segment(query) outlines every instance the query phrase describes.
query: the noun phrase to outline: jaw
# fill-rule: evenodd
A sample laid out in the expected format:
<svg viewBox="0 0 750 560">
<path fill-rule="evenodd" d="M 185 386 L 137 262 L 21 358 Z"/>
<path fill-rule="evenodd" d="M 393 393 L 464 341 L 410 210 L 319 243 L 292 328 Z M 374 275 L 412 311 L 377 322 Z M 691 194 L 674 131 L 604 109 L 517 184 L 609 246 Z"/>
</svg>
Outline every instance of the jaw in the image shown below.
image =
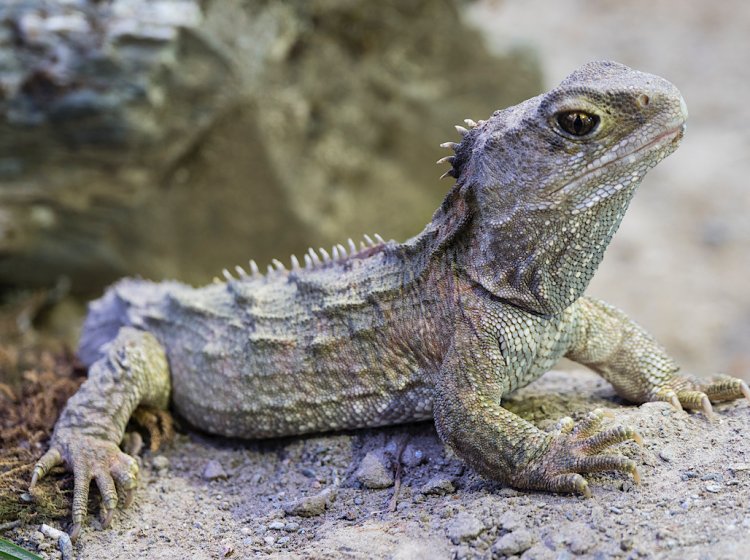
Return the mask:
<svg viewBox="0 0 750 560">
<path fill-rule="evenodd" d="M 684 121 L 635 147 L 626 144 L 622 147 L 616 146 L 591 164 L 583 173 L 571 181 L 550 191 L 558 206 L 564 206 L 566 201 L 572 205 L 571 214 L 578 214 L 621 191 L 639 183 L 647 172 L 677 148 L 685 132 L 685 125 Z"/>
</svg>

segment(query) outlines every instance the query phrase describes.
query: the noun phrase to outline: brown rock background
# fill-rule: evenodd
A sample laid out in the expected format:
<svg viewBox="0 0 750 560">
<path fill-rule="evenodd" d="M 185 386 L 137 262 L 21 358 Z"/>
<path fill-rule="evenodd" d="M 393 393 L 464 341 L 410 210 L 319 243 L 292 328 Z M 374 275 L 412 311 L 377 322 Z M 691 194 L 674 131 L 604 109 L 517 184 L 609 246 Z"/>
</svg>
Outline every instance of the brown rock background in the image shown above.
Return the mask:
<svg viewBox="0 0 750 560">
<path fill-rule="evenodd" d="M 118 276 L 136 274 L 157 279 L 172 277 L 195 283 L 206 283 L 223 268 L 254 260 L 262 264 L 275 256 L 288 262 L 288 254 L 374 232 L 400 239 L 416 234 L 430 218 L 450 183 L 438 183 L 438 144 L 454 136 L 452 125 L 469 116 L 479 117 L 536 93 L 541 87 L 537 62 L 528 52 L 513 49 L 490 55 L 480 34 L 464 23 L 457 3 L 419 0 L 378 2 L 321 0 L 296 2 L 164 0 L 59 1 L 15 0 L 0 7 L 0 285 L 22 287 L 50 286 L 62 275 L 72 280 L 73 292 L 96 292 Z"/>
</svg>

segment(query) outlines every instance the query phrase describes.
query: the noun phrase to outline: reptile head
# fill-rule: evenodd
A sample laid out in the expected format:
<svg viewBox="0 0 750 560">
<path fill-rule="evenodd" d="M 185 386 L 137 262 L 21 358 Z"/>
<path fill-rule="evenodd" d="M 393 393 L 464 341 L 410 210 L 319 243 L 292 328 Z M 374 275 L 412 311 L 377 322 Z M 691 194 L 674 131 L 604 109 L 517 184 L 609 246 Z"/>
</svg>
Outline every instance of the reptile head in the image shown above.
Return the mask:
<svg viewBox="0 0 750 560">
<path fill-rule="evenodd" d="M 497 295 L 542 313 L 559 312 L 582 294 L 620 222 L 635 189 L 647 171 L 676 148 L 684 132 L 687 109 L 680 92 L 668 81 L 613 62 L 593 62 L 579 68 L 552 91 L 496 113 L 466 133 L 462 142 L 456 146 L 452 174 L 458 178 L 456 188 L 473 213 L 472 243 L 478 246 L 476 279 Z"/>
</svg>

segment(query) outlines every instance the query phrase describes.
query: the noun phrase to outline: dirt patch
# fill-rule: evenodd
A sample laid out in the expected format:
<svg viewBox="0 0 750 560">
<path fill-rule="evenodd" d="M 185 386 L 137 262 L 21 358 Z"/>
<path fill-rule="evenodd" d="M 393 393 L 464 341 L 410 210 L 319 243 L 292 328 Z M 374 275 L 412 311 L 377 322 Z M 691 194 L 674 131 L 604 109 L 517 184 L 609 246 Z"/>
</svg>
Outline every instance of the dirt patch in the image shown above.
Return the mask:
<svg viewBox="0 0 750 560">
<path fill-rule="evenodd" d="M 743 435 L 750 431 L 750 409 L 745 401 L 716 406 L 718 420 L 709 423 L 702 415 L 675 411 L 662 402 L 630 407 L 617 398 L 609 385 L 594 374 L 552 372 L 511 398 L 507 405 L 544 428 L 563 415 L 604 407 L 616 413 L 615 422 L 635 427 L 644 437 L 644 448 L 625 443 L 619 451 L 638 462 L 643 484 L 635 485 L 627 475 L 606 473 L 589 476 L 594 498 L 522 492 L 483 480 L 443 447 L 430 422 L 390 428 L 255 442 L 213 438 L 185 429 L 163 453 L 146 452 L 141 458 L 142 483 L 132 508 L 117 513 L 112 529 L 101 531 L 94 507 L 75 550 L 81 558 L 228 558 L 500 558 L 518 556 L 525 558 L 739 558 L 750 545 L 750 459 Z M 395 474 L 395 457 L 400 456 L 400 488 L 368 489 L 357 478 L 358 470 L 367 455 L 380 457 Z M 312 516 L 290 515 L 288 504 L 328 492 L 325 505 Z M 33 541 L 34 525 L 5 534 L 23 545 L 49 552 L 50 543 Z M 224 476 L 208 477 L 206 467 L 211 461 L 220 463 Z"/>
</svg>

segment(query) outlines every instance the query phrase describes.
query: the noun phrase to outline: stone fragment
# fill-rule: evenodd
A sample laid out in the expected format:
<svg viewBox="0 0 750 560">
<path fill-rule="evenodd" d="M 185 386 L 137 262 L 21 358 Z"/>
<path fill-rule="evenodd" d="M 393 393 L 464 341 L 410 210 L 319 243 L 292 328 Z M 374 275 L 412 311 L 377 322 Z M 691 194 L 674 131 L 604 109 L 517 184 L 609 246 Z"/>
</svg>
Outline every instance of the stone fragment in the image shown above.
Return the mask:
<svg viewBox="0 0 750 560">
<path fill-rule="evenodd" d="M 422 494 L 429 495 L 440 495 L 451 494 L 456 491 L 455 486 L 449 478 L 438 475 L 432 478 L 425 483 L 420 490 Z"/>
<path fill-rule="evenodd" d="M 292 515 L 304 517 L 310 517 L 322 514 L 328 506 L 335 498 L 335 491 L 331 488 L 327 488 L 322 491 L 312 496 L 303 497 L 285 504 L 282 507 L 286 515 Z"/>
<path fill-rule="evenodd" d="M 505 556 L 519 555 L 533 546 L 537 539 L 532 533 L 524 529 L 518 529 L 499 538 L 493 545 L 491 549 L 493 554 Z"/>
<path fill-rule="evenodd" d="M 365 488 L 376 489 L 388 488 L 394 484 L 394 476 L 392 470 L 385 465 L 381 454 L 372 451 L 367 453 L 361 462 L 356 474 L 356 478 Z"/>
<path fill-rule="evenodd" d="M 484 524 L 478 519 L 469 513 L 463 512 L 459 512 L 456 516 L 448 525 L 446 531 L 449 538 L 455 544 L 470 540 L 481 534 L 485 528 Z"/>
<path fill-rule="evenodd" d="M 221 464 L 216 460 L 209 460 L 206 464 L 203 471 L 202 476 L 205 480 L 210 480 L 225 479 L 229 477 L 224 470 Z"/>
</svg>

